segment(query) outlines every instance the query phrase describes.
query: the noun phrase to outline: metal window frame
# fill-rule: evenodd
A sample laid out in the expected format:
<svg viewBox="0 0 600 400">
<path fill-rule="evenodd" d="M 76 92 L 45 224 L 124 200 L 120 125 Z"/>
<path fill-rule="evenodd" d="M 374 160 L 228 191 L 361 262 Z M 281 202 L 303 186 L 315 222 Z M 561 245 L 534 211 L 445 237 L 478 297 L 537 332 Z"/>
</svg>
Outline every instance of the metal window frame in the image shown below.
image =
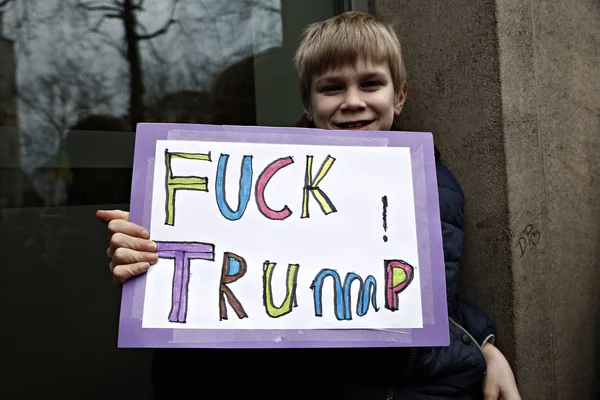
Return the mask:
<svg viewBox="0 0 600 400">
<path fill-rule="evenodd" d="M 356 11 L 369 12 L 369 0 L 336 0 L 334 4 L 335 4 L 335 9 L 336 15 L 347 11 Z"/>
</svg>

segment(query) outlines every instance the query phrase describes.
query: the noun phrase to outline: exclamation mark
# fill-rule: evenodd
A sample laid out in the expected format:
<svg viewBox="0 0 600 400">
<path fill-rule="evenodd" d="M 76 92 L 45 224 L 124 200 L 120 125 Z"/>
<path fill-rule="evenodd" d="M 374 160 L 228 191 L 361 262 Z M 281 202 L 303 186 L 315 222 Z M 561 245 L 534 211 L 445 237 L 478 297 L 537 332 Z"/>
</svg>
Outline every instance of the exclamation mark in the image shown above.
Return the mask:
<svg viewBox="0 0 600 400">
<path fill-rule="evenodd" d="M 382 198 L 383 210 L 382 214 L 384 231 L 387 232 L 387 215 L 388 201 L 387 196 L 383 196 Z M 384 233 L 383 237 L 383 241 L 386 242 L 388 241 L 388 237 Z"/>
</svg>

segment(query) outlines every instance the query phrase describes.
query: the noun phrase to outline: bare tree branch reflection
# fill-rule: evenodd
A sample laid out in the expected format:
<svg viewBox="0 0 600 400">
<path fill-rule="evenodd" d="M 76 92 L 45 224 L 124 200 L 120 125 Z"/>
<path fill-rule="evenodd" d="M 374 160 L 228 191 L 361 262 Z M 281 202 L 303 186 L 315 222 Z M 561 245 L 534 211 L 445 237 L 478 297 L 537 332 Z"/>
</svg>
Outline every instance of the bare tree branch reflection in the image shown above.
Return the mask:
<svg viewBox="0 0 600 400">
<path fill-rule="evenodd" d="M 47 72 L 34 78 L 25 85 L 21 87 L 18 93 L 21 100 L 42 123 L 54 132 L 59 143 L 69 128 L 78 121 L 86 118 L 94 113 L 110 111 L 112 101 L 116 94 L 108 85 L 105 77 L 92 72 L 79 62 L 66 58 L 57 58 L 49 63 Z"/>
<path fill-rule="evenodd" d="M 129 86 L 130 90 L 129 113 L 131 127 L 143 120 L 144 112 L 144 84 L 142 59 L 140 49 L 140 42 L 154 39 L 167 33 L 170 27 L 178 22 L 174 17 L 180 0 L 171 0 L 169 17 L 160 28 L 150 33 L 139 33 L 140 25 L 138 13 L 143 10 L 143 1 L 125 0 L 115 0 L 109 4 L 97 4 L 87 1 L 78 0 L 75 6 L 86 12 L 101 14 L 91 31 L 99 34 L 101 26 L 106 19 L 117 19 L 122 23 L 124 34 L 124 44 L 115 46 L 123 56 L 129 67 Z M 107 35 L 101 33 L 104 41 Z"/>
<path fill-rule="evenodd" d="M 53 157 L 60 148 L 66 131 L 82 121 L 97 121 L 89 117 L 104 115 L 127 122 L 123 129 L 132 131 L 138 121 L 216 123 L 229 121 L 252 122 L 254 96 L 251 82 L 245 83 L 241 93 L 236 86 L 222 84 L 234 76 L 236 81 L 254 79 L 251 55 L 281 45 L 280 1 L 276 0 L 0 0 L 0 15 L 3 15 L 5 36 L 14 41 L 16 52 L 19 126 L 22 146 L 26 148 L 22 161 L 33 168 Z M 236 113 L 244 118 L 233 119 L 227 115 Z M 214 93 L 225 88 L 225 93 Z"/>
<path fill-rule="evenodd" d="M 11 21 L 15 21 L 13 30 L 14 32 L 15 40 L 18 44 L 17 49 L 18 56 L 31 56 L 31 50 L 27 44 L 37 36 L 36 27 L 53 19 L 64 8 L 66 0 L 57 0 L 53 2 L 46 0 L 0 0 L 0 15 L 5 14 L 11 17 Z"/>
</svg>

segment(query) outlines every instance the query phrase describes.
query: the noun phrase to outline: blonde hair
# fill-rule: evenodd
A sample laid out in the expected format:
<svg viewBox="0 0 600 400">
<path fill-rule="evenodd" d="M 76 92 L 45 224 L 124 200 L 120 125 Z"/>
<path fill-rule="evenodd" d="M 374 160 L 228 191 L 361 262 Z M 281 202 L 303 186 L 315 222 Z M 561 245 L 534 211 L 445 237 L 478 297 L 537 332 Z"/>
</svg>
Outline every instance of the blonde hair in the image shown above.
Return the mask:
<svg viewBox="0 0 600 400">
<path fill-rule="evenodd" d="M 336 16 L 321 22 L 311 24 L 304 30 L 302 40 L 298 48 L 294 59 L 298 77 L 302 101 L 304 105 L 310 105 L 311 79 L 329 70 L 341 67 L 345 65 L 353 65 L 360 60 L 368 61 L 376 63 L 388 63 L 391 74 L 396 97 L 400 96 L 402 86 L 406 80 L 406 73 L 399 40 L 393 29 L 370 14 L 355 11 L 351 11 Z"/>
</svg>

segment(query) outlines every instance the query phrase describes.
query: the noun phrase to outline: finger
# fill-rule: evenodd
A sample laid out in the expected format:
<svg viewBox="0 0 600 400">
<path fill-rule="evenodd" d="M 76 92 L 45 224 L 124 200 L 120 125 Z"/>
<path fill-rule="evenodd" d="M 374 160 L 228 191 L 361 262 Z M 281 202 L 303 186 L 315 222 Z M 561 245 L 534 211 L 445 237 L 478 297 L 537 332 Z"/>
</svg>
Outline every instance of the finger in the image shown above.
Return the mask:
<svg viewBox="0 0 600 400">
<path fill-rule="evenodd" d="M 96 213 L 96 218 L 101 221 L 107 223 L 111 221 L 116 219 L 120 219 L 129 220 L 129 212 L 124 211 L 120 210 L 98 210 Z"/>
<path fill-rule="evenodd" d="M 149 232 L 144 228 L 138 225 L 128 221 L 121 219 L 116 219 L 108 222 L 108 229 L 111 234 L 122 233 L 130 236 L 137 237 L 145 239 L 149 239 Z"/>
<path fill-rule="evenodd" d="M 483 387 L 484 400 L 497 400 L 499 399 L 500 391 L 499 385 L 495 384 L 494 384 L 486 379 L 485 381 L 484 379 L 484 389 Z"/>
<path fill-rule="evenodd" d="M 121 285 L 128 280 L 145 272 L 149 269 L 150 264 L 146 262 L 140 262 L 126 265 L 119 265 L 113 269 L 113 280 L 117 285 Z"/>
<path fill-rule="evenodd" d="M 484 400 L 499 400 L 499 391 L 497 387 L 497 386 L 493 388 L 486 388 L 486 390 L 484 390 Z"/>
<path fill-rule="evenodd" d="M 157 248 L 156 243 L 150 240 L 133 237 L 119 232 L 111 236 L 109 249 L 108 247 L 107 252 L 108 258 L 112 258 L 116 249 L 121 248 L 126 248 L 138 251 L 145 252 L 156 252 Z"/>
<path fill-rule="evenodd" d="M 507 388 L 503 388 L 500 395 L 503 400 L 521 400 L 521 398 L 515 383 L 511 385 Z"/>
<path fill-rule="evenodd" d="M 112 259 L 113 265 L 115 265 L 115 268 L 119 266 L 141 262 L 148 262 L 154 264 L 158 259 L 158 254 L 154 252 L 143 252 L 121 247 L 115 250 Z"/>
</svg>

